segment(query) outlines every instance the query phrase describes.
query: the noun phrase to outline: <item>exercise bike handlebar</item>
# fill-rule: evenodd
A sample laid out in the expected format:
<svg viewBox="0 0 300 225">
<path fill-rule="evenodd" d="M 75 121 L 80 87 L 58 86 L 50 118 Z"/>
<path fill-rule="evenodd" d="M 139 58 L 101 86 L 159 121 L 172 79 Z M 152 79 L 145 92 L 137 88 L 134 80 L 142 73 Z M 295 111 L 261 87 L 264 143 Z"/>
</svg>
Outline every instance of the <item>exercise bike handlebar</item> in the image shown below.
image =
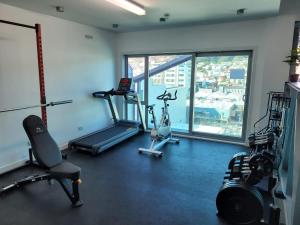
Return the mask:
<svg viewBox="0 0 300 225">
<path fill-rule="evenodd" d="M 162 100 L 165 95 L 166 95 L 167 91 L 164 92 L 164 93 L 158 96 L 157 97 L 158 100 Z"/>
<path fill-rule="evenodd" d="M 174 97 L 172 97 L 172 95 L 169 91 L 168 94 L 166 90 L 163 94 L 162 94 L 158 96 L 157 97 L 158 100 L 176 100 L 177 98 L 177 89 L 174 94 Z"/>
</svg>

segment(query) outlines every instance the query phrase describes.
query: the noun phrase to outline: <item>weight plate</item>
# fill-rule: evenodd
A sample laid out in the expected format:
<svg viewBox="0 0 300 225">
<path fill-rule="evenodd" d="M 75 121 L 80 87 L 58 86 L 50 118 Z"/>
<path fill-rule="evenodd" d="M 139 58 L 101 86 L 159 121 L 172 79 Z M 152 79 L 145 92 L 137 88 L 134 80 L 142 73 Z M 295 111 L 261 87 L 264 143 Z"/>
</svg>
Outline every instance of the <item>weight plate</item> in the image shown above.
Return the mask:
<svg viewBox="0 0 300 225">
<path fill-rule="evenodd" d="M 234 164 L 236 160 L 240 160 L 240 158 L 247 156 L 249 155 L 245 152 L 238 152 L 240 153 L 236 153 L 230 161 L 228 165 L 228 169 L 230 170 L 232 169 Z"/>
<path fill-rule="evenodd" d="M 249 163 L 249 168 L 254 172 L 258 174 L 262 174 L 263 176 L 267 176 L 271 174 L 273 171 L 273 162 L 268 156 L 261 154 L 256 154 L 251 157 Z"/>
<path fill-rule="evenodd" d="M 217 196 L 216 205 L 218 210 L 218 214 L 231 224 L 238 225 L 248 225 L 256 223 L 260 221 L 263 216 L 263 198 L 260 192 L 253 186 L 248 186 L 244 184 L 233 181 L 225 182 L 221 188 Z"/>
<path fill-rule="evenodd" d="M 262 179 L 264 177 L 260 174 L 254 173 L 256 172 L 252 172 L 248 174 L 243 177 L 244 182 L 249 185 L 254 185 L 258 184 Z"/>
<path fill-rule="evenodd" d="M 250 148 L 255 148 L 255 146 L 260 145 L 272 145 L 272 144 L 274 141 L 274 136 L 273 132 L 269 131 L 271 132 L 267 132 L 258 134 L 253 134 L 249 135 L 248 139 Z"/>
</svg>

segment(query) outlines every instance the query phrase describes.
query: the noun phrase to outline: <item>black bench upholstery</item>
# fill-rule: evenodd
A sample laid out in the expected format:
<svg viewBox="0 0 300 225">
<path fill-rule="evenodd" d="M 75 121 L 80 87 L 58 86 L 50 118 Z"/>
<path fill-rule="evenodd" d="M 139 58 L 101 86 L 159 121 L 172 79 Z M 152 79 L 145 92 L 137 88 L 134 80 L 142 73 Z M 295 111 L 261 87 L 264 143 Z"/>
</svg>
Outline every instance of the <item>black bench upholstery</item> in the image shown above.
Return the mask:
<svg viewBox="0 0 300 225">
<path fill-rule="evenodd" d="M 33 115 L 31 115 L 23 120 L 23 126 L 31 144 L 33 154 L 37 162 L 41 168 L 44 168 L 49 175 L 48 180 L 53 179 L 57 180 L 62 186 L 74 206 L 81 206 L 82 204 L 79 197 L 78 185 L 81 183 L 80 178 L 81 168 L 69 162 L 63 161 L 60 149 L 49 133 L 46 127 L 40 117 Z M 71 181 L 71 185 L 69 185 L 69 180 Z"/>
<path fill-rule="evenodd" d="M 59 164 L 51 168 L 50 167 L 49 173 L 54 177 L 61 178 L 78 179 L 79 179 L 80 175 L 81 168 L 69 162 L 63 162 Z"/>
</svg>

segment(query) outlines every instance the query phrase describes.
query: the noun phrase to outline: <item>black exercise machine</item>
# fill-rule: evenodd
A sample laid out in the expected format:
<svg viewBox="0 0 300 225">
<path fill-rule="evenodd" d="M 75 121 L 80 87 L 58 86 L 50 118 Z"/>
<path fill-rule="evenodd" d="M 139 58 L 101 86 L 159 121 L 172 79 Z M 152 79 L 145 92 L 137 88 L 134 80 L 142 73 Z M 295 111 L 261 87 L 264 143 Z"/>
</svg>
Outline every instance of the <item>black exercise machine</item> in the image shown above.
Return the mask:
<svg viewBox="0 0 300 225">
<path fill-rule="evenodd" d="M 134 91 L 130 89 L 131 85 L 132 79 L 128 78 L 121 78 L 118 89 L 116 90 L 112 89 L 108 91 L 101 91 L 93 93 L 93 97 L 107 100 L 114 122 L 111 126 L 70 141 L 69 146 L 70 149 L 76 149 L 90 152 L 95 155 L 125 140 L 137 134 L 141 131 L 145 131 L 145 125 L 142 113 L 141 103 L 138 96 Z M 116 107 L 112 99 L 113 96 L 120 96 L 124 97 L 125 103 L 136 104 L 141 121 L 120 120 Z"/>
<path fill-rule="evenodd" d="M 36 182 L 45 180 L 49 181 L 53 180 L 57 180 L 71 201 L 74 207 L 78 207 L 83 204 L 80 199 L 79 192 L 79 184 L 81 183 L 80 176 L 81 168 L 69 162 L 63 161 L 61 153 L 57 145 L 53 139 L 50 135 L 45 125 L 39 116 L 31 115 L 24 119 L 23 126 L 31 144 L 31 148 L 29 150 L 31 164 L 33 164 L 33 156 L 34 156 L 39 167 L 45 170 L 45 173 L 40 175 L 32 175 L 20 180 L 13 183 L 0 189 L 0 196 L 12 190 L 20 188 L 28 184 Z"/>
</svg>

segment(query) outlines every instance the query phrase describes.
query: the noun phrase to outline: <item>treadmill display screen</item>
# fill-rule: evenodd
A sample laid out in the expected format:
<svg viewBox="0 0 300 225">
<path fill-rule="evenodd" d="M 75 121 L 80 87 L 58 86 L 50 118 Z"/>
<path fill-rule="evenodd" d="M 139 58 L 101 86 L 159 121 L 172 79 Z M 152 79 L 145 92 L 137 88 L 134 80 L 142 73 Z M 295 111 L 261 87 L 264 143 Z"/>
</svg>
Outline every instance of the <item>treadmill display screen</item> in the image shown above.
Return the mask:
<svg viewBox="0 0 300 225">
<path fill-rule="evenodd" d="M 130 90 L 131 85 L 132 81 L 132 79 L 130 78 L 121 78 L 119 84 L 118 91 L 123 92 L 129 92 Z"/>
</svg>

